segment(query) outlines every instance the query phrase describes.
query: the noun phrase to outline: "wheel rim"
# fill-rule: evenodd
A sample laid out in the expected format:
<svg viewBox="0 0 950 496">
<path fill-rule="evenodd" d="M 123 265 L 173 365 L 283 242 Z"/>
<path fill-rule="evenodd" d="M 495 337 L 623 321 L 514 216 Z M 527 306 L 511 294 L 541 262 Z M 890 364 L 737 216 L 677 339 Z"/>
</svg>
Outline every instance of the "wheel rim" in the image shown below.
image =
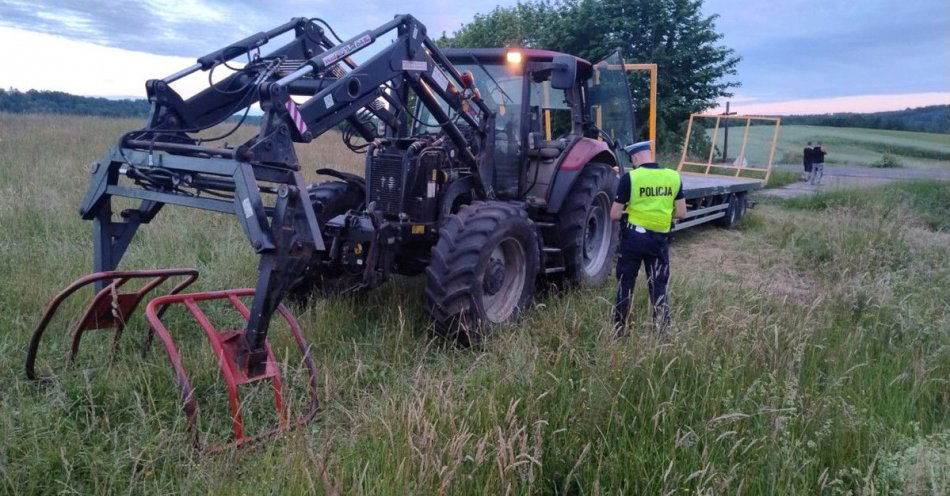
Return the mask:
<svg viewBox="0 0 950 496">
<path fill-rule="evenodd" d="M 526 275 L 526 258 L 524 248 L 515 238 L 505 238 L 492 251 L 483 277 L 482 300 L 484 310 L 487 318 L 494 323 L 501 323 L 508 320 L 517 307 L 523 292 Z"/>
<path fill-rule="evenodd" d="M 611 232 L 611 223 L 609 217 L 610 202 L 607 194 L 601 190 L 595 197 L 588 212 L 583 241 L 584 271 L 589 277 L 599 273 L 605 262 L 609 251 Z"/>
</svg>

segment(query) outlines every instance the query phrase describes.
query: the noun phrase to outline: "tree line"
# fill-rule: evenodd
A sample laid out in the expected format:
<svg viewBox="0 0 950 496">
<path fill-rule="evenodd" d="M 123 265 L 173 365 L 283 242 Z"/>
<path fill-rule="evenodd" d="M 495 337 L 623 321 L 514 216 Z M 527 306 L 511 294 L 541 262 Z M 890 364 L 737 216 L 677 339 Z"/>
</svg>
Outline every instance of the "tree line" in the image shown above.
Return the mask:
<svg viewBox="0 0 950 496">
<path fill-rule="evenodd" d="M 99 97 L 85 97 L 57 91 L 48 91 L 36 90 L 20 91 L 16 89 L 0 90 L 0 112 L 19 113 L 44 113 L 86 115 L 110 117 L 143 117 L 148 115 L 150 106 L 146 99 L 138 99 L 111 100 Z"/>
<path fill-rule="evenodd" d="M 718 99 L 731 96 L 731 89 L 740 86 L 733 78 L 740 56 L 720 42 L 723 36 L 716 29 L 716 15 L 703 14 L 703 0 L 526 0 L 510 7 L 498 7 L 486 14 L 480 14 L 451 35 L 444 35 L 438 40 L 442 46 L 461 47 L 514 47 L 543 48 L 571 54 L 595 62 L 618 50 L 628 63 L 647 62 L 656 63 L 659 69 L 657 134 L 660 149 L 673 151 L 679 147 L 689 114 L 713 107 Z M 628 77 L 636 111 L 635 116 L 640 136 L 645 136 L 648 107 L 648 86 L 641 75 L 631 73 Z"/>
<path fill-rule="evenodd" d="M 830 114 L 787 116 L 782 118 L 782 123 L 786 125 L 796 124 L 838 127 L 851 127 L 908 131 L 940 133 L 950 133 L 950 105 L 933 105 L 924 107 L 908 108 L 903 110 L 869 113 L 834 113 Z"/>
</svg>

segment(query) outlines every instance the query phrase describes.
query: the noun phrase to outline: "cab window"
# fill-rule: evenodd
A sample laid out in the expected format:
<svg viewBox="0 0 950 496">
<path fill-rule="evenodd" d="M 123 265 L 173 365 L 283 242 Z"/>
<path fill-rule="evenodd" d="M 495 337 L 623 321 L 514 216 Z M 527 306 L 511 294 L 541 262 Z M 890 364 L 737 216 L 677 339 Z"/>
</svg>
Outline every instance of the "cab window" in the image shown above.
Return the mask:
<svg viewBox="0 0 950 496">
<path fill-rule="evenodd" d="M 564 90 L 551 88 L 550 81 L 545 81 L 538 83 L 532 82 L 531 86 L 530 97 L 532 127 L 531 132 L 540 132 L 545 140 L 555 140 L 568 134 L 572 131 L 571 118 L 571 110 Z"/>
</svg>

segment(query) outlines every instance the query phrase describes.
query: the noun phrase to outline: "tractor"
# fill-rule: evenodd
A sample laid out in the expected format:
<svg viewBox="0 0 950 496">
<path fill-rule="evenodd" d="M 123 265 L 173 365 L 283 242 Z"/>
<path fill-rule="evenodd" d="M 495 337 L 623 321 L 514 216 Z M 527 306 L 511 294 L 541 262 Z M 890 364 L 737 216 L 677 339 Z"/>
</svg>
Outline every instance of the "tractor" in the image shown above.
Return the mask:
<svg viewBox="0 0 950 496">
<path fill-rule="evenodd" d="M 474 139 L 478 128 L 460 127 L 468 142 L 476 144 L 477 169 L 460 162 L 437 117 L 419 102 L 413 110 L 405 106 L 409 124 L 374 137 L 365 149 L 365 175 L 360 177 L 324 169 L 319 172 L 339 179 L 310 185 L 307 191 L 322 230 L 325 251 L 314 253 L 309 265 L 289 289 L 294 299 L 368 289 L 384 282 L 391 273 L 426 276 L 426 310 L 438 331 L 466 343 L 480 342 L 493 327 L 513 321 L 531 301 L 537 286 L 546 282 L 585 286 L 600 284 L 609 272 L 617 239 L 617 226 L 608 217 L 616 186 L 616 171 L 627 156 L 617 152 L 617 131 L 632 136 L 633 119 L 616 108 L 630 109 L 628 95 L 608 92 L 609 85 L 592 84 L 593 64 L 573 56 L 539 49 L 445 49 L 444 56 L 472 85 L 464 90 L 479 96 L 487 110 L 484 140 Z M 616 118 L 608 132 L 594 125 L 592 113 L 608 113 Z"/>
<path fill-rule="evenodd" d="M 633 141 L 633 113 L 619 54 L 598 65 L 571 55 L 536 49 L 441 49 L 427 36 L 424 24 L 404 14 L 383 25 L 343 41 L 322 18 L 298 18 L 205 55 L 179 73 L 145 83 L 151 110 L 145 127 L 128 132 L 90 168 L 90 183 L 79 213 L 93 224 L 94 273 L 77 280 L 51 301 L 28 345 L 26 372 L 30 379 L 40 378 L 35 369 L 39 346 L 51 318 L 64 300 L 87 285 L 94 285 L 94 297 L 72 332 L 71 361 L 86 330 L 112 328 L 117 340 L 129 316 L 149 292 L 175 278 L 183 278 L 168 294 L 148 301 L 145 312 L 150 328 L 146 343 L 158 335 L 174 368 L 190 425 L 197 425 L 193 389 L 162 315 L 170 305 L 186 306 L 207 334 L 229 389 L 236 445 L 258 438 L 243 434 L 238 387 L 260 381 L 272 382 L 278 411 L 282 409 L 280 365 L 270 350 L 266 334 L 275 313 L 288 322 L 310 372 L 311 410 L 292 423 L 281 410 L 282 424 L 264 435 L 310 420 L 317 409 L 315 368 L 303 333 L 282 301 L 368 290 L 384 283 L 392 274 L 425 275 L 426 309 L 439 333 L 468 345 L 481 342 L 496 328 L 519 318 L 540 285 L 587 286 L 602 283 L 610 269 L 619 232 L 608 216 L 618 177 L 628 160 L 621 147 Z M 260 259 L 256 288 L 182 294 L 199 275 L 192 269 L 116 270 L 138 227 L 149 222 L 168 204 L 234 215 Z M 317 170 L 331 180 L 307 185 L 294 147 L 327 133 L 339 133 L 349 150 L 366 155 L 364 175 L 329 169 Z M 243 329 L 218 330 L 199 303 L 226 299 L 247 322 Z M 241 126 L 256 103 L 263 112 L 258 133 L 237 146 L 221 142 Z M 210 86 L 185 99 L 171 86 L 181 78 L 205 72 Z M 133 198 L 139 206 L 113 213 L 113 197 Z M 226 134 L 210 137 L 200 134 L 218 126 L 233 127 Z M 260 49 L 277 38 L 288 41 L 265 55 Z M 232 72 L 215 82 L 211 73 L 224 67 Z M 122 291 L 133 280 L 145 281 L 138 290 Z"/>
</svg>

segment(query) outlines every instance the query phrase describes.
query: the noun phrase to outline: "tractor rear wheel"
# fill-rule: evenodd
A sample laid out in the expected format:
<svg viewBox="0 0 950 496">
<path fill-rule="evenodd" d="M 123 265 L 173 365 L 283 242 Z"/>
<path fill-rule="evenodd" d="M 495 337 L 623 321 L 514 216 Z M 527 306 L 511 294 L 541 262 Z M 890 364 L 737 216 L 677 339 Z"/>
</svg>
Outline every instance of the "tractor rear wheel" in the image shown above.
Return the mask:
<svg viewBox="0 0 950 496">
<path fill-rule="evenodd" d="M 426 308 L 438 332 L 465 345 L 477 344 L 487 337 L 493 327 L 515 321 L 532 300 L 540 262 L 539 245 L 536 229 L 525 210 L 514 205 L 498 202 L 475 202 L 461 208 L 457 214 L 448 216 L 440 232 L 439 240 L 432 250 L 432 259 L 427 269 Z"/>
<path fill-rule="evenodd" d="M 321 253 L 315 253 L 308 266 L 291 286 L 287 295 L 293 302 L 304 303 L 314 294 L 325 296 L 342 293 L 359 285 L 361 278 L 360 274 L 352 274 L 342 268 L 328 267 L 322 264 Z M 323 226 L 327 221 L 352 209 L 359 209 L 365 200 L 363 190 L 357 185 L 341 181 L 329 181 L 308 186 L 309 197 L 319 224 Z M 324 236 L 324 242 L 328 247 L 331 240 Z"/>
<path fill-rule="evenodd" d="M 608 275 L 618 242 L 619 224 L 610 219 L 610 210 L 614 200 L 618 181 L 615 173 L 608 165 L 597 163 L 589 163 L 580 174 L 565 200 L 558 217 L 558 236 L 565 263 L 565 278 L 569 283 L 590 286 L 600 285 Z"/>
</svg>

